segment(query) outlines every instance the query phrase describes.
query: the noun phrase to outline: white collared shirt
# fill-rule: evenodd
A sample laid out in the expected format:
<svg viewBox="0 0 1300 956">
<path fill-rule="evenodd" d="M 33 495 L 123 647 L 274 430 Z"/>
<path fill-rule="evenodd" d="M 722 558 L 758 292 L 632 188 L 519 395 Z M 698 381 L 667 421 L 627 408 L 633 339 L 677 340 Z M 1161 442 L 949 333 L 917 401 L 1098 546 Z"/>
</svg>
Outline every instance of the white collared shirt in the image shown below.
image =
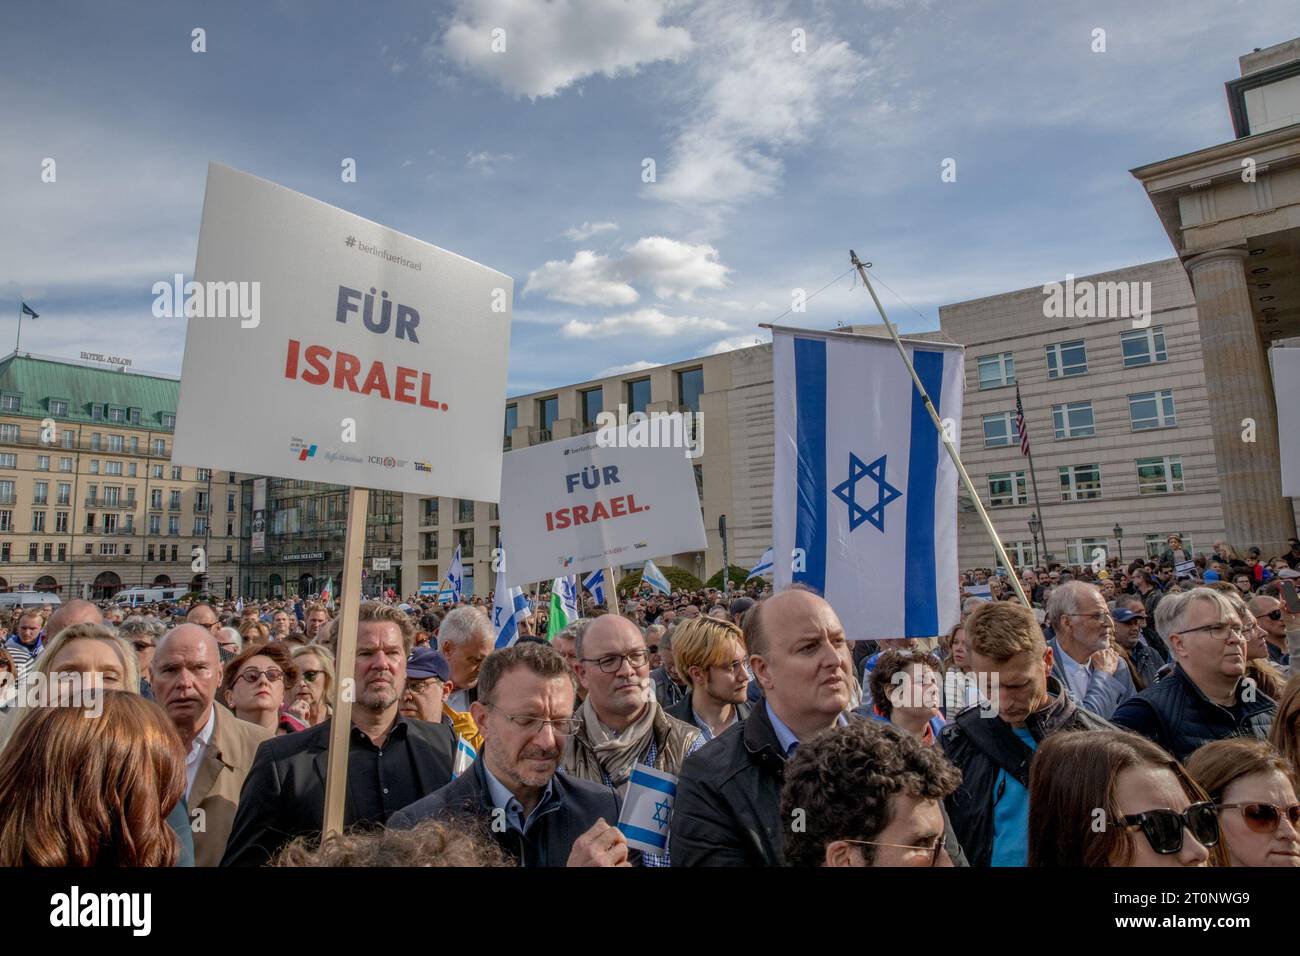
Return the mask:
<svg viewBox="0 0 1300 956">
<path fill-rule="evenodd" d="M 1087 692 L 1092 674 L 1092 661 L 1090 657 L 1086 663 L 1081 664 L 1073 659 L 1062 647 L 1060 655 L 1067 688 L 1075 697 L 1078 702 L 1082 702 Z"/>
<path fill-rule="evenodd" d="M 214 732 L 215 722 L 216 705 L 214 703 L 210 708 L 209 718 L 202 730 L 196 735 L 186 756 L 186 771 L 187 781 L 185 793 L 187 802 L 196 778 L 202 755 Z"/>
</svg>

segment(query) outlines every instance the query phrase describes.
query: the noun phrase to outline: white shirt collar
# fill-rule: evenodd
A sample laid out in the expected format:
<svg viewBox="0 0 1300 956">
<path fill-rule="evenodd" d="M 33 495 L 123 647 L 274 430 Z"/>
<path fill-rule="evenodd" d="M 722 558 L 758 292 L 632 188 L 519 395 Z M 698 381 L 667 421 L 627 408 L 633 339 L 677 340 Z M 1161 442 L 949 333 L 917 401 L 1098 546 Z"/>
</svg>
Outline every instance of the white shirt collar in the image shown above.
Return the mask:
<svg viewBox="0 0 1300 956">
<path fill-rule="evenodd" d="M 215 717 L 217 704 L 213 703 L 210 708 L 209 718 L 200 732 L 196 735 L 186 756 L 186 771 L 187 775 L 186 798 L 188 799 L 195 780 L 202 755 L 206 747 L 210 743 L 215 727 Z"/>
</svg>

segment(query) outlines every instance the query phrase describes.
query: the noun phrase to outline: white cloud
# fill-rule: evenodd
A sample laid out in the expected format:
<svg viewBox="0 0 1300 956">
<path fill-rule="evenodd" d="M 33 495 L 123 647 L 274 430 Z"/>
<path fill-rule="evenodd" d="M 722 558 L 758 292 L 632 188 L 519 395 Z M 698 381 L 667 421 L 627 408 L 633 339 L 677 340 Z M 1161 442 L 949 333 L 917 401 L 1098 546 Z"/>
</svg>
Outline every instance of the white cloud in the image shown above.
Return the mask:
<svg viewBox="0 0 1300 956">
<path fill-rule="evenodd" d="M 658 183 L 647 187 L 648 194 L 663 200 L 686 204 L 730 204 L 774 192 L 783 170 L 781 152 L 807 142 L 835 100 L 855 90 L 869 74 L 867 62 L 845 42 L 836 38 L 829 23 L 771 13 L 755 0 L 711 0 L 699 6 L 689 19 L 693 35 L 712 40 L 700 46 L 683 97 L 691 112 L 670 148 L 669 162 L 662 164 Z M 805 52 L 792 50 L 794 29 L 805 30 Z"/>
<path fill-rule="evenodd" d="M 552 260 L 530 273 L 523 292 L 543 292 L 549 299 L 579 305 L 627 305 L 639 299 L 634 283 L 650 287 L 657 298 L 689 301 L 700 289 L 720 289 L 726 286 L 729 269 L 718 261 L 718 250 L 710 245 L 695 245 L 660 236 L 650 236 L 624 247 L 622 256 L 616 258 L 585 250 L 578 250 L 571 261 Z"/>
<path fill-rule="evenodd" d="M 607 368 L 602 370 L 595 375 L 596 379 L 616 376 L 657 367 L 657 363 L 642 360 L 633 363 Z"/>
<path fill-rule="evenodd" d="M 652 286 L 657 297 L 663 299 L 675 297 L 684 300 L 690 300 L 696 290 L 703 289 L 720 289 L 726 286 L 729 269 L 718 261 L 718 250 L 709 244 L 694 245 L 659 236 L 641 238 L 626 249 L 626 254 L 619 264 L 622 273 L 631 279 L 643 281 Z"/>
<path fill-rule="evenodd" d="M 561 327 L 562 334 L 569 338 L 599 338 L 627 334 L 662 338 L 693 335 L 711 332 L 732 332 L 732 327 L 722 320 L 692 316 L 672 316 L 654 308 L 642 308 L 626 314 L 607 317 L 595 322 L 571 320 Z"/>
<path fill-rule="evenodd" d="M 563 232 L 562 236 L 571 241 L 577 242 L 584 241 L 598 234 L 610 231 L 617 231 L 618 224 L 610 221 L 592 222 L 584 221 L 580 226 L 572 227 Z"/>
<path fill-rule="evenodd" d="M 726 338 L 714 342 L 705 349 L 703 355 L 714 355 L 750 347 L 770 341 L 770 333 L 757 331 L 753 334 Z"/>
<path fill-rule="evenodd" d="M 492 153 L 488 151 L 470 152 L 466 157 L 466 168 L 487 175 L 491 175 L 499 164 L 512 161 L 517 158 L 513 153 Z"/>
<path fill-rule="evenodd" d="M 658 0 L 459 0 L 452 22 L 429 46 L 463 69 L 494 81 L 513 96 L 549 97 L 590 75 L 601 74 L 610 77 L 637 72 L 639 66 L 661 60 L 676 60 L 692 48 L 691 37 L 684 28 L 660 24 L 668 3 Z M 504 51 L 493 51 L 493 30 L 504 30 Z"/>
<path fill-rule="evenodd" d="M 540 292 L 553 300 L 576 305 L 594 305 L 598 306 L 627 305 L 637 301 L 639 296 L 635 289 L 617 276 L 617 271 L 609 258 L 587 250 L 579 250 L 570 262 L 552 260 L 530 273 L 523 293 Z"/>
</svg>

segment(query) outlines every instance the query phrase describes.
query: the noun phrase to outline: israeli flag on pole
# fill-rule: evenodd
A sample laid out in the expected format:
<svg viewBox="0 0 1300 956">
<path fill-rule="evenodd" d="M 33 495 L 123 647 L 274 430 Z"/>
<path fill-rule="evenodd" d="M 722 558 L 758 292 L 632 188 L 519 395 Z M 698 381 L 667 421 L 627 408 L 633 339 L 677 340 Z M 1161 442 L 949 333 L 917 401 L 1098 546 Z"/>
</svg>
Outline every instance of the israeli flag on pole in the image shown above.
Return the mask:
<svg viewBox="0 0 1300 956">
<path fill-rule="evenodd" d="M 774 331 L 775 470 L 773 496 L 774 553 L 794 556 L 775 567 L 776 590 L 797 581 L 818 590 L 835 609 L 850 640 L 939 636 L 958 623 L 960 608 L 957 545 L 957 471 L 892 339 L 787 329 Z M 903 344 L 942 421 L 950 421 L 954 446 L 960 439 L 964 377 L 963 351 L 958 345 L 906 339 Z"/>
<path fill-rule="evenodd" d="M 462 596 L 463 574 L 461 547 L 457 545 L 452 558 L 446 581 L 447 585 L 443 592 L 450 592 L 452 601 L 459 602 Z"/>
<path fill-rule="evenodd" d="M 677 776 L 638 763 L 632 771 L 617 827 L 626 837 L 629 847 L 662 856 L 667 850 L 670 821 L 677 788 Z"/>
<path fill-rule="evenodd" d="M 666 595 L 671 595 L 671 587 L 661 571 L 657 567 L 652 560 L 647 560 L 644 567 L 642 579 L 644 583 Z"/>
<path fill-rule="evenodd" d="M 590 593 L 598 604 L 605 604 L 604 585 L 604 569 L 598 569 L 586 577 L 583 581 L 583 587 Z"/>
<path fill-rule="evenodd" d="M 458 735 L 457 740 L 457 747 L 452 772 L 453 778 L 457 777 L 471 766 L 477 757 L 477 752 L 463 737 Z"/>
<path fill-rule="evenodd" d="M 774 563 L 774 548 L 768 548 L 762 555 L 755 566 L 748 574 L 747 580 L 756 577 L 762 576 L 772 572 Z"/>
<path fill-rule="evenodd" d="M 507 586 L 505 571 L 506 564 L 503 537 L 499 543 L 502 555 L 501 568 L 497 573 L 493 599 L 492 622 L 496 635 L 495 648 L 499 649 L 511 646 L 518 639 L 518 622 L 520 617 L 529 611 L 529 601 L 522 587 L 511 588 Z"/>
</svg>

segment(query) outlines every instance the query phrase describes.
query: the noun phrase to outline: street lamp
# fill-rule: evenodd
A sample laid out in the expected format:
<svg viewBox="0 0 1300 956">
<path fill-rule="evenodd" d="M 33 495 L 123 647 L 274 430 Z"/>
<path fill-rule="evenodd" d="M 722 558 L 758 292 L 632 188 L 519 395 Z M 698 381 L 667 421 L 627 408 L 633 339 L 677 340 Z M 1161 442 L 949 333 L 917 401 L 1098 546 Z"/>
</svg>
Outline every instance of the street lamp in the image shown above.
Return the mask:
<svg viewBox="0 0 1300 956">
<path fill-rule="evenodd" d="M 1038 534 L 1041 527 L 1041 522 L 1036 511 L 1031 514 L 1028 522 L 1035 552 L 1035 565 L 1039 565 Z"/>
<path fill-rule="evenodd" d="M 1123 564 L 1122 541 L 1123 529 L 1117 521 L 1112 530 L 1118 544 L 1119 558 L 1121 565 Z"/>
</svg>

